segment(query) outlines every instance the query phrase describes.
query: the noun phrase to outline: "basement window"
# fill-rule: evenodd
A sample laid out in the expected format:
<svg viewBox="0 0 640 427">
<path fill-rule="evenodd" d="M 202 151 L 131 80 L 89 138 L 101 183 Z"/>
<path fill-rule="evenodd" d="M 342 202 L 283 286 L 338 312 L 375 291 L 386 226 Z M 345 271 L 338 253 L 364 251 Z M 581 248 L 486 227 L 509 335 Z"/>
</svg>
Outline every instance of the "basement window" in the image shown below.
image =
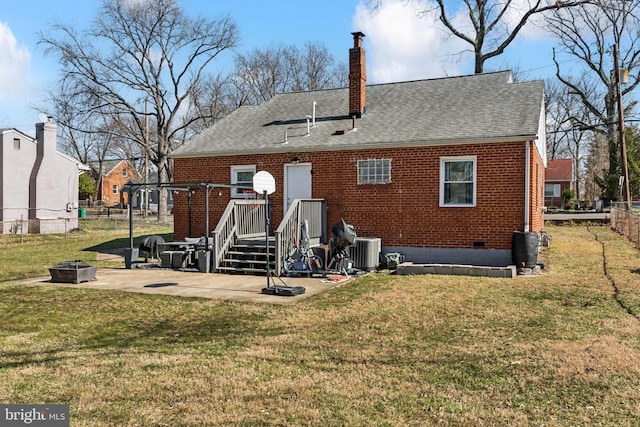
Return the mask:
<svg viewBox="0 0 640 427">
<path fill-rule="evenodd" d="M 476 166 L 477 160 L 475 156 L 462 156 L 458 157 L 442 157 L 440 160 L 440 207 L 471 207 L 476 205 Z"/>
<path fill-rule="evenodd" d="M 366 160 L 358 160 L 357 169 L 358 167 L 358 185 L 373 184 L 387 184 L 391 183 L 391 159 L 368 159 Z"/>
<path fill-rule="evenodd" d="M 256 173 L 256 169 L 255 165 L 245 165 L 241 166 L 231 166 L 231 184 L 245 186 L 251 188 L 253 187 L 253 177 Z M 255 198 L 255 194 L 252 190 L 236 188 L 235 187 L 231 189 L 231 198 Z"/>
</svg>

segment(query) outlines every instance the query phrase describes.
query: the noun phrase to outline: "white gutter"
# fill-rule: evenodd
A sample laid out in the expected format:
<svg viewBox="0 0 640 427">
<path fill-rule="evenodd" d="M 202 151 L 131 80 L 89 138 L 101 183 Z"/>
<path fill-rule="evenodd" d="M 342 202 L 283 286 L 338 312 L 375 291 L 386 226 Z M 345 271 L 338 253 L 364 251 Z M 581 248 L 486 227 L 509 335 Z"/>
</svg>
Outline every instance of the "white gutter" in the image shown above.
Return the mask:
<svg viewBox="0 0 640 427">
<path fill-rule="evenodd" d="M 531 164 L 530 155 L 531 141 L 527 140 L 525 144 L 525 184 L 524 215 L 524 231 L 525 233 L 530 231 L 529 217 L 530 209 L 530 179 L 531 181 L 530 172 L 530 162 Z"/>
</svg>

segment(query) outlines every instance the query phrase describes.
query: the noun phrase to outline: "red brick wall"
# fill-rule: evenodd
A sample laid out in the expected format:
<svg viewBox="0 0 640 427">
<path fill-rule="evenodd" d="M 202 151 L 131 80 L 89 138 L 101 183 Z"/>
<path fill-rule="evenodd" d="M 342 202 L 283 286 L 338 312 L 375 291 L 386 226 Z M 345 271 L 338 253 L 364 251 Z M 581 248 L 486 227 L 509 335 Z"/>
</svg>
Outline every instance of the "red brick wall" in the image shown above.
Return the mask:
<svg viewBox="0 0 640 427">
<path fill-rule="evenodd" d="M 354 48 L 349 50 L 349 115 L 354 116 L 361 117 L 364 112 L 366 105 L 366 56 L 365 51 L 362 47 L 362 38 L 363 34 L 359 33 L 354 33 Z"/>
<path fill-rule="evenodd" d="M 531 201 L 530 218 L 530 231 L 540 232 L 544 227 L 544 184 L 545 170 L 543 162 L 533 142 L 530 145 L 531 170 L 530 171 L 531 175 L 530 186 Z"/>
<path fill-rule="evenodd" d="M 484 248 L 510 250 L 513 230 L 524 230 L 524 179 L 525 142 L 511 143 L 421 147 L 414 148 L 295 153 L 186 159 L 175 159 L 175 183 L 206 181 L 224 184 L 230 183 L 230 166 L 256 164 L 256 169 L 269 171 L 276 179 L 276 192 L 269 197 L 273 202 L 273 224 L 275 228 L 283 216 L 283 201 L 284 163 L 288 163 L 294 156 L 312 164 L 312 198 L 325 198 L 328 208 L 328 229 L 341 218 L 355 226 L 357 234 L 362 237 L 381 237 L 383 245 L 392 246 L 456 248 L 474 248 L 474 242 L 484 242 Z M 440 156 L 477 155 L 477 203 L 475 207 L 463 208 L 439 208 Z M 391 158 L 392 183 L 384 185 L 357 185 L 357 160 Z M 532 144 L 532 199 L 531 231 L 538 231 L 542 225 L 541 213 L 544 193 L 543 183 L 544 170 Z M 220 188 L 211 191 L 209 228 L 214 229 L 230 197 L 230 189 Z M 174 201 L 175 239 L 185 237 L 188 229 L 186 197 L 177 194 Z M 204 192 L 198 191 L 192 198 L 192 235 L 201 236 L 204 232 Z M 537 164 L 539 177 L 534 178 Z"/>
<path fill-rule="evenodd" d="M 561 208 L 565 206 L 563 206 L 563 199 L 562 194 L 567 190 L 571 189 L 571 183 L 566 181 L 546 181 L 545 184 L 560 184 L 560 196 L 556 197 L 549 197 L 545 198 L 545 207 L 557 207 Z"/>
</svg>

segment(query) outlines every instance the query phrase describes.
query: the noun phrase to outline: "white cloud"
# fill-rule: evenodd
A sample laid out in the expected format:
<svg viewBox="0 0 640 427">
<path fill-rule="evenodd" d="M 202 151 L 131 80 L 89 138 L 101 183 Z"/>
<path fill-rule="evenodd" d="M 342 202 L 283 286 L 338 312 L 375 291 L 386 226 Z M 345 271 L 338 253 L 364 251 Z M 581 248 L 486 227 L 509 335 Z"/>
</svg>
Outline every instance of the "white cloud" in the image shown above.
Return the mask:
<svg viewBox="0 0 640 427">
<path fill-rule="evenodd" d="M 27 81 L 27 77 L 31 62 L 31 55 L 28 49 L 19 46 L 15 37 L 7 24 L 0 22 L 0 52 L 3 52 L 0 56 L 0 97 L 15 98 L 28 95 L 30 89 Z"/>
<path fill-rule="evenodd" d="M 408 2 L 404 0 L 385 0 L 377 11 L 373 12 L 362 1 L 357 7 L 353 22 L 354 30 L 361 31 L 366 35 L 365 44 L 367 59 L 367 75 L 369 83 L 380 83 L 439 77 L 460 74 L 462 69 L 473 57 L 469 54 L 458 55 L 469 47 L 446 33 L 434 13 L 419 13 L 433 9 L 433 4 L 424 0 Z"/>
</svg>

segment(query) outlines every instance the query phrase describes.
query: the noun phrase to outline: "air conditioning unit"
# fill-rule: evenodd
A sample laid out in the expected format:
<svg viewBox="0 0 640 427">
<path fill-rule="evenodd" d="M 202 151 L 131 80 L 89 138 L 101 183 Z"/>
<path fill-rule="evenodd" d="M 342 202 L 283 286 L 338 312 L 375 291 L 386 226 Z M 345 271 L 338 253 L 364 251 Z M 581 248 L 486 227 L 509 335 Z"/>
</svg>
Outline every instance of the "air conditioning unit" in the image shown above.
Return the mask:
<svg viewBox="0 0 640 427">
<path fill-rule="evenodd" d="M 357 237 L 355 247 L 350 248 L 350 257 L 353 263 L 354 268 L 365 271 L 370 271 L 378 269 L 381 250 L 381 238 L 375 238 Z"/>
</svg>

